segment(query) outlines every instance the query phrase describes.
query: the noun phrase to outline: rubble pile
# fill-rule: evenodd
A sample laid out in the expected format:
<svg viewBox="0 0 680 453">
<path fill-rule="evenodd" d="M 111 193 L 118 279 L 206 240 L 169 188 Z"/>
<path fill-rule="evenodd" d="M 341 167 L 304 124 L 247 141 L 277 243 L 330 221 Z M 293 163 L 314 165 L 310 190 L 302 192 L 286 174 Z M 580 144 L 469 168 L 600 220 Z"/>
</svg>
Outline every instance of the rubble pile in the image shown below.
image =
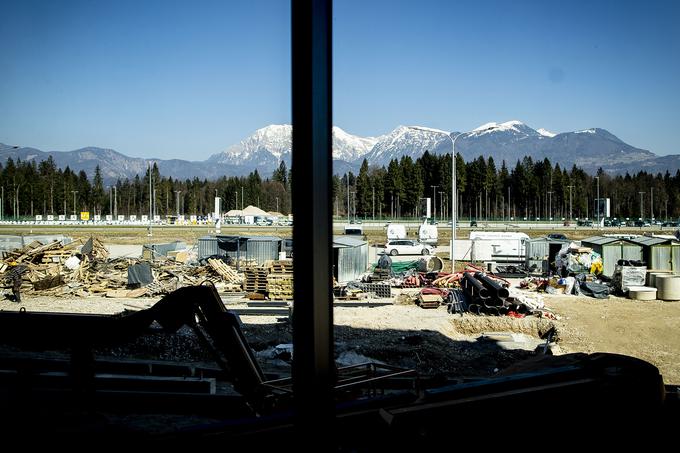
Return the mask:
<svg viewBox="0 0 680 453">
<path fill-rule="evenodd" d="M 113 297 L 132 297 L 164 295 L 178 288 L 210 282 L 223 292 L 242 291 L 243 276 L 220 260 L 212 259 L 205 265 L 189 265 L 170 257 L 163 257 L 150 260 L 131 258 L 109 258 L 109 253 L 98 238 L 91 238 L 85 242 L 82 238 L 65 245 L 58 241 L 45 244 L 35 241 L 23 248 L 4 253 L 0 266 L 0 277 L 3 281 L 3 288 L 10 288 L 12 284 L 9 280 L 12 274 L 11 270 L 20 266 L 25 268 L 21 274 L 21 292 L 26 294 L 45 295 L 61 297 L 83 297 L 94 295 Z M 129 269 L 141 263 L 149 263 L 151 280 L 141 285 L 130 280 Z"/>
</svg>

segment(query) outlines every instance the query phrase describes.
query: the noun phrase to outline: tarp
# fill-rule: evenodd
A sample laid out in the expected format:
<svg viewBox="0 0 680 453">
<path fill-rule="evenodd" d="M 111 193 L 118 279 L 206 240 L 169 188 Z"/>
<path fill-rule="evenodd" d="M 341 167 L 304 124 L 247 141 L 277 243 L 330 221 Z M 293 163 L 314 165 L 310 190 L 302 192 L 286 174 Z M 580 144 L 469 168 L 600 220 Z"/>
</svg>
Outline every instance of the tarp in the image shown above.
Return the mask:
<svg viewBox="0 0 680 453">
<path fill-rule="evenodd" d="M 128 285 L 133 286 L 139 285 L 144 286 L 149 284 L 153 282 L 153 276 L 150 265 L 149 263 L 139 263 L 128 267 Z"/>
</svg>

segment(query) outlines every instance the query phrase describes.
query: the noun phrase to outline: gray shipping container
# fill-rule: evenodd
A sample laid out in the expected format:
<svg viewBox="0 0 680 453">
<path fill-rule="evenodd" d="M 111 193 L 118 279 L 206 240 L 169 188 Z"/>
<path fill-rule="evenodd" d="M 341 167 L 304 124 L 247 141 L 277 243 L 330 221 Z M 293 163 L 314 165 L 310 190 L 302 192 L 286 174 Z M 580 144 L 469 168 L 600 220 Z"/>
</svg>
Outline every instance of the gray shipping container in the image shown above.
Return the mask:
<svg viewBox="0 0 680 453">
<path fill-rule="evenodd" d="M 277 237 L 269 236 L 206 236 L 198 239 L 198 258 L 201 259 L 212 256 L 227 256 L 234 260 L 237 264 L 240 259 L 254 260 L 257 265 L 261 265 L 268 260 L 277 260 L 279 256 L 279 251 L 281 239 Z M 221 241 L 223 248 L 218 245 Z"/>
<path fill-rule="evenodd" d="M 357 279 L 368 269 L 368 242 L 354 237 L 344 236 L 335 236 L 333 242 L 334 276 L 339 283 L 346 283 Z"/>
<path fill-rule="evenodd" d="M 643 247 L 639 244 L 635 243 L 630 239 L 626 239 L 614 237 L 596 236 L 581 240 L 582 246 L 591 248 L 602 256 L 603 264 L 603 275 L 611 278 L 614 274 L 616 265 L 619 259 L 632 260 L 643 260 Z"/>
<path fill-rule="evenodd" d="M 554 267 L 550 263 L 554 263 L 556 255 L 565 243 L 569 243 L 569 240 L 559 240 L 547 238 L 536 238 L 528 241 L 527 240 L 525 245 L 526 249 L 526 253 L 525 264 L 527 269 L 531 269 L 533 265 L 536 265 L 537 270 L 546 274 L 552 267 L 554 271 Z"/>
<path fill-rule="evenodd" d="M 647 267 L 652 270 L 671 271 L 674 273 L 680 273 L 680 243 L 676 240 L 666 238 L 648 237 L 631 238 L 631 241 L 642 246 L 644 259 L 647 263 Z"/>
</svg>

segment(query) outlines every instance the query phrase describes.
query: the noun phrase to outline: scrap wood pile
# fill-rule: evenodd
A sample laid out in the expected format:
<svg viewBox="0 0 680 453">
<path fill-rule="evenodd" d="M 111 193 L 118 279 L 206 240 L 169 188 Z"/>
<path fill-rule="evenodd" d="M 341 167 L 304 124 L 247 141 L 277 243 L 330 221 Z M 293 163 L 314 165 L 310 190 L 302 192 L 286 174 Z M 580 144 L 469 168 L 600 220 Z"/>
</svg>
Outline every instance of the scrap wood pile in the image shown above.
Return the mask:
<svg viewBox="0 0 680 453">
<path fill-rule="evenodd" d="M 22 267 L 20 291 L 24 294 L 31 294 L 64 297 L 83 297 L 93 295 L 112 297 L 133 297 L 163 295 L 183 286 L 198 285 L 208 281 L 215 285 L 220 291 L 242 291 L 242 276 L 220 260 L 215 260 L 203 266 L 192 266 L 167 258 L 151 261 L 132 258 L 120 258 L 110 259 L 108 251 L 97 237 L 86 240 L 79 239 L 65 245 L 58 241 L 45 244 L 36 241 L 20 249 L 4 253 L 3 258 L 0 262 L 0 278 L 3 282 L 3 288 L 7 289 L 12 286 L 13 270 Z M 144 282 L 130 282 L 130 269 L 140 265 L 148 266 L 148 276 Z"/>
</svg>

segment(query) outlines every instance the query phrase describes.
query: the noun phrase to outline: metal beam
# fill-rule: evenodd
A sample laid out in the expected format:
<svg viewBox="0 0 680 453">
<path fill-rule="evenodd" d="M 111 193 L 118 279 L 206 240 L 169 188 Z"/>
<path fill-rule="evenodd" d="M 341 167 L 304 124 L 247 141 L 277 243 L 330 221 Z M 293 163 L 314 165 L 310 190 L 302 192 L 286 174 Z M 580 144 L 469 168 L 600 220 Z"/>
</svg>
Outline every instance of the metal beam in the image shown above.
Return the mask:
<svg viewBox="0 0 680 453">
<path fill-rule="evenodd" d="M 331 147 L 332 115 L 332 0 L 292 0 L 292 115 L 293 129 L 292 176 L 292 194 L 294 221 L 293 235 L 295 247 L 294 284 L 293 340 L 294 348 L 293 373 L 293 386 L 298 433 L 307 437 L 311 433 L 329 438 L 334 418 L 333 389 L 334 379 L 332 299 L 332 214 L 331 209 L 332 151 Z"/>
</svg>

